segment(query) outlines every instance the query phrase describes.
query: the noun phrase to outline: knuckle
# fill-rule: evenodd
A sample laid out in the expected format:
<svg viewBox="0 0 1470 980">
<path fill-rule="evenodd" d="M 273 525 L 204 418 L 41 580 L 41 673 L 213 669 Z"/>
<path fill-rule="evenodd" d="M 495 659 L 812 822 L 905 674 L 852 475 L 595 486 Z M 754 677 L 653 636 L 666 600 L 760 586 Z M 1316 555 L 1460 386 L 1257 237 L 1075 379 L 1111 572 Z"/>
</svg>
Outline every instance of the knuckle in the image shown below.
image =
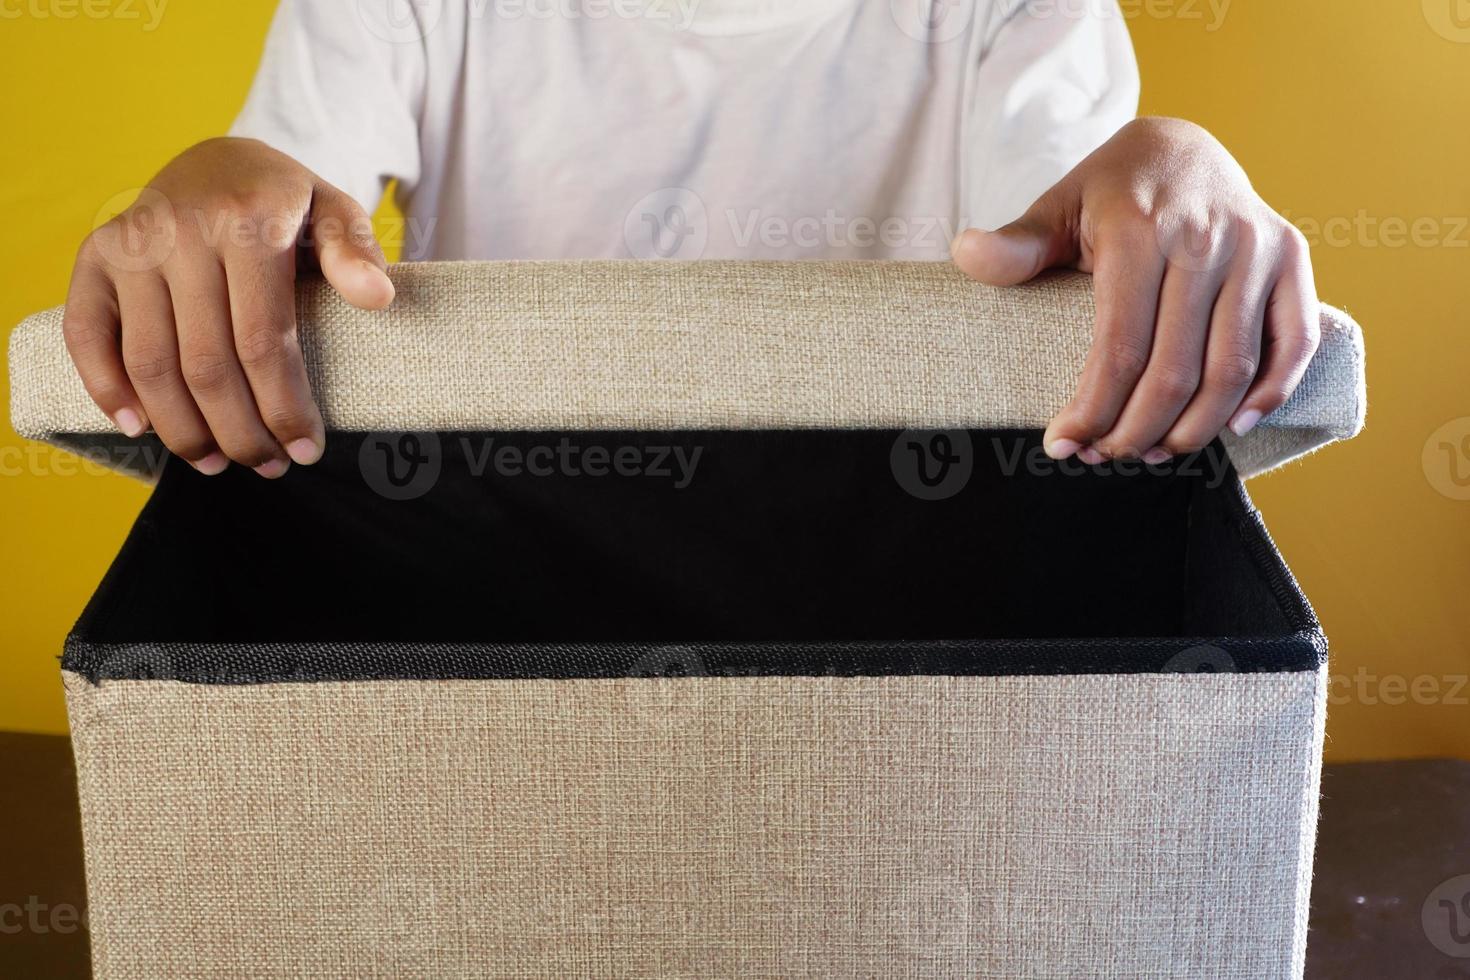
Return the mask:
<svg viewBox="0 0 1470 980">
<path fill-rule="evenodd" d="M 352 219 L 347 226 L 347 234 L 349 242 L 357 249 L 363 251 L 374 251 L 378 246 L 370 218 L 365 215 L 361 215 Z"/>
<path fill-rule="evenodd" d="M 1232 217 L 1229 229 L 1229 234 L 1234 243 L 1236 250 L 1244 256 L 1254 255 L 1261 245 L 1262 227 L 1258 221 L 1250 217 Z"/>
<path fill-rule="evenodd" d="M 136 349 L 125 351 L 124 366 L 127 374 L 137 387 L 144 389 L 154 389 L 166 385 L 179 375 L 179 361 L 176 355 L 165 349 L 152 346 L 145 346 Z"/>
<path fill-rule="evenodd" d="M 1302 342 L 1309 358 L 1317 352 L 1321 345 L 1322 335 L 1320 315 L 1315 303 L 1313 304 L 1303 325 Z"/>
<path fill-rule="evenodd" d="M 1202 243 L 1207 246 L 1215 246 L 1227 227 L 1226 221 L 1216 214 L 1209 212 L 1192 212 L 1180 220 L 1178 232 L 1189 242 Z"/>
<path fill-rule="evenodd" d="M 1284 220 L 1279 247 L 1283 258 L 1289 262 L 1299 262 L 1307 260 L 1310 254 L 1310 245 L 1305 235 L 1299 227 Z"/>
<path fill-rule="evenodd" d="M 92 317 L 77 315 L 67 315 L 63 322 L 63 333 L 67 342 L 73 350 L 91 352 L 93 349 L 115 347 L 117 343 L 116 333 Z"/>
<path fill-rule="evenodd" d="M 129 392 L 110 377 L 90 376 L 83 376 L 84 387 L 95 403 L 105 411 L 121 406 L 127 403 L 129 399 Z"/>
<path fill-rule="evenodd" d="M 228 390 L 234 384 L 234 373 L 228 356 L 218 352 L 197 352 L 185 356 L 185 372 L 186 384 L 191 391 L 201 395 L 216 394 Z"/>
<path fill-rule="evenodd" d="M 218 223 L 217 238 L 221 247 L 239 251 L 271 254 L 294 246 L 299 223 L 299 212 L 273 190 L 244 186 L 226 192 L 211 205 Z"/>
<path fill-rule="evenodd" d="M 1201 437 L 1194 433 L 1183 433 L 1179 434 L 1170 434 L 1160 444 L 1172 454 L 1178 456 L 1193 454 L 1202 450 L 1208 444 L 1208 440 Z"/>
<path fill-rule="evenodd" d="M 1172 401 L 1183 401 L 1194 394 L 1199 384 L 1199 374 L 1197 370 L 1186 364 L 1171 363 L 1157 366 L 1152 372 L 1151 384 L 1164 397 Z"/>
<path fill-rule="evenodd" d="M 1283 406 L 1293 395 L 1300 382 L 1300 373 L 1291 373 L 1262 386 L 1261 406 L 1264 413 L 1268 414 Z"/>
<path fill-rule="evenodd" d="M 1289 399 L 1292 392 L 1290 386 L 1283 384 L 1268 386 L 1257 395 L 1253 394 L 1253 400 L 1264 415 L 1269 415 L 1284 405 Z"/>
<path fill-rule="evenodd" d="M 103 265 L 108 265 L 107 256 L 125 241 L 126 233 L 126 223 L 130 212 L 123 211 L 96 227 L 87 237 L 86 244 L 90 254 L 101 260 Z"/>
<path fill-rule="evenodd" d="M 1137 254 L 1158 253 L 1160 249 L 1162 231 L 1158 216 L 1148 212 L 1140 205 L 1130 203 L 1111 215 L 1106 226 L 1100 233 L 1100 237 L 1105 240 L 1107 245 L 1122 252 Z"/>
<path fill-rule="evenodd" d="M 158 233 L 175 233 L 179 227 L 177 216 L 172 206 L 164 200 L 156 199 L 142 199 L 107 224 L 116 226 L 117 233 L 121 236 L 125 236 L 132 230 L 146 229 Z"/>
<path fill-rule="evenodd" d="M 281 365 L 289 360 L 291 346 L 286 336 L 279 330 L 267 325 L 248 325 L 238 332 L 236 338 L 237 352 L 243 365 L 248 369 L 268 369 Z"/>
<path fill-rule="evenodd" d="M 1144 450 L 1139 449 L 1135 444 L 1135 440 L 1125 436 L 1116 436 L 1102 439 L 1094 443 L 1094 448 L 1109 459 L 1133 459 L 1139 457 Z"/>
<path fill-rule="evenodd" d="M 1321 344 L 1321 329 L 1319 319 L 1312 315 L 1300 322 L 1295 329 L 1286 330 L 1278 341 L 1286 351 L 1288 360 L 1294 368 L 1303 365 L 1315 355 Z"/>
<path fill-rule="evenodd" d="M 1206 367 L 1206 377 L 1212 385 L 1231 390 L 1245 388 L 1256 378 L 1259 364 L 1256 357 L 1245 352 L 1235 351 L 1214 356 Z"/>
<path fill-rule="evenodd" d="M 1111 427 L 1114 418 L 1106 412 L 1103 406 L 1090 399 L 1078 404 L 1070 417 L 1073 437 L 1082 442 L 1087 443 L 1106 435 Z"/>
<path fill-rule="evenodd" d="M 1106 378 L 1115 383 L 1132 384 L 1140 378 L 1148 363 L 1150 352 L 1148 345 L 1134 337 L 1119 336 L 1108 340 L 1103 347 L 1103 366 Z"/>
<path fill-rule="evenodd" d="M 264 216 L 272 212 L 277 206 L 275 195 L 258 187 L 244 186 L 237 186 L 221 193 L 214 203 L 217 210 L 240 218 L 252 218 Z"/>
<path fill-rule="evenodd" d="M 252 468 L 259 466 L 273 459 L 280 458 L 273 443 L 267 441 L 243 438 L 220 441 L 221 451 L 234 462 Z"/>
<path fill-rule="evenodd" d="M 200 460 L 214 450 L 214 443 L 207 433 L 188 432 L 161 434 L 164 445 L 175 455 L 185 460 Z M 166 421 L 160 428 L 166 427 Z M 156 425 L 160 420 L 154 419 Z"/>
<path fill-rule="evenodd" d="M 312 419 L 310 413 L 300 407 L 292 406 L 275 406 L 264 409 L 263 420 L 270 431 L 282 436 L 308 435 L 312 428 Z"/>
<path fill-rule="evenodd" d="M 77 250 L 76 265 L 102 265 L 102 249 L 99 240 L 99 235 L 116 233 L 110 222 L 94 230 L 83 238 Z"/>
<path fill-rule="evenodd" d="M 1163 211 L 1162 207 L 1146 193 L 1136 191 L 1126 183 L 1109 182 L 1109 194 L 1098 200 L 1096 210 L 1105 221 L 1106 226 L 1120 234 L 1140 235 L 1150 233 Z"/>
</svg>

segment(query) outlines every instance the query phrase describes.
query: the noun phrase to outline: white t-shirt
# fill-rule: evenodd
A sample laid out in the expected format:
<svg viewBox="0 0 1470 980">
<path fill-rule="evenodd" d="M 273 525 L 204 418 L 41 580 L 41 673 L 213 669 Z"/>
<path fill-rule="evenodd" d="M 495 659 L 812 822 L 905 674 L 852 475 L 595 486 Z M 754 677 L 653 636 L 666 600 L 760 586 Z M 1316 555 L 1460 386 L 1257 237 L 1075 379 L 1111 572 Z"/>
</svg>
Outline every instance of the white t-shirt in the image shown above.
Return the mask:
<svg viewBox="0 0 1470 980">
<path fill-rule="evenodd" d="M 231 134 L 258 138 L 293 156 L 372 210 L 389 179 L 397 179 L 405 206 L 404 259 L 679 258 L 947 258 L 949 240 L 965 227 L 995 227 L 1014 218 L 1136 112 L 1138 78 L 1126 25 L 1113 0 L 281 0 L 255 84 Z"/>
</svg>

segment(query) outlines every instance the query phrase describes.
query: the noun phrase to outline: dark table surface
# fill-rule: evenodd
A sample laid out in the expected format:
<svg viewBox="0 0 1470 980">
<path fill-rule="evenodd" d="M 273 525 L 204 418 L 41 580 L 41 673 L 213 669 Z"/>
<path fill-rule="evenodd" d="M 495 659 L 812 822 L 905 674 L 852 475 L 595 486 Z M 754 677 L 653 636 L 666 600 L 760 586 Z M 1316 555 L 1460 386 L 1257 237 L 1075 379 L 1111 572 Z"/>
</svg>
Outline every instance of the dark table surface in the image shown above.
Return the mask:
<svg viewBox="0 0 1470 980">
<path fill-rule="evenodd" d="M 1325 767 L 1306 975 L 1314 980 L 1446 980 L 1470 977 L 1470 761 L 1426 760 L 1345 764 Z M 64 737 L 0 733 L 0 978 L 68 978 L 88 976 L 84 883 L 79 822 L 70 748 Z"/>
</svg>

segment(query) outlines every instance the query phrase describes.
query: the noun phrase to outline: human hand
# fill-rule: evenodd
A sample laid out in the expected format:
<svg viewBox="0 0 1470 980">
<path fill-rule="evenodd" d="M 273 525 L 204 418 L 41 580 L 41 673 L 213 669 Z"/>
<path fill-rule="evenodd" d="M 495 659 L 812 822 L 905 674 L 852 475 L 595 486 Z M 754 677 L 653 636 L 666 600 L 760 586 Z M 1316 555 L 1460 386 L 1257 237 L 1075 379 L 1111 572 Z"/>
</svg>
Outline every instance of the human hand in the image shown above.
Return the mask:
<svg viewBox="0 0 1470 980">
<path fill-rule="evenodd" d="M 381 309 L 393 302 L 394 290 L 367 214 L 349 197 L 289 157 L 255 140 L 213 139 L 189 149 L 164 167 L 131 208 L 87 236 L 76 259 L 64 319 L 65 342 L 90 396 L 127 436 L 139 436 L 151 426 L 170 450 L 207 475 L 218 474 L 233 460 L 270 479 L 284 474 L 292 461 L 308 465 L 322 456 L 324 423 L 312 396 L 297 335 L 294 294 L 298 260 L 312 261 L 347 302 L 364 309 Z"/>
<path fill-rule="evenodd" d="M 1204 447 L 1227 427 L 1240 436 L 1284 403 L 1299 384 L 1319 342 L 1319 310 L 1307 243 L 1299 231 L 1265 204 L 1227 150 L 1200 127 L 1178 120 L 1141 118 L 1127 125 L 1043 196 L 1018 221 L 993 232 L 970 229 L 955 240 L 953 254 L 958 268 L 981 282 L 1001 286 L 1020 284 L 1053 267 L 1073 267 L 1094 275 L 1097 313 L 1092 345 L 1075 396 L 1052 421 L 1043 439 L 1047 453 L 1060 460 L 1074 454 L 1090 465 L 1108 458 L 1141 458 L 1151 464 Z"/>
</svg>

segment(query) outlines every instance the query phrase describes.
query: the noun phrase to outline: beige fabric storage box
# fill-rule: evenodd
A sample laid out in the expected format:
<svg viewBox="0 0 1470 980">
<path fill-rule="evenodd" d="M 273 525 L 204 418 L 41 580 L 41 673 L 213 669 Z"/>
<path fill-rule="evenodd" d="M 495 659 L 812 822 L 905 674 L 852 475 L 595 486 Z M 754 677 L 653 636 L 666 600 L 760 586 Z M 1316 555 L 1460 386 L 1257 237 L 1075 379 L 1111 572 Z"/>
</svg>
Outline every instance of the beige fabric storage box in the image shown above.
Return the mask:
<svg viewBox="0 0 1470 980">
<path fill-rule="evenodd" d="M 1160 467 L 1049 463 L 1038 430 L 1069 395 L 1087 346 L 1092 312 L 1088 279 L 1062 275 L 1010 292 L 973 285 L 943 264 L 593 263 L 406 264 L 393 270 L 400 298 L 387 314 L 353 311 L 310 282 L 299 300 L 308 365 L 332 435 L 324 461 L 270 483 L 235 469 L 213 480 L 169 464 L 122 552 L 68 641 L 63 662 L 84 815 L 94 964 L 98 977 L 471 976 L 1295 977 L 1302 971 L 1324 713 L 1325 639 L 1238 480 L 1359 429 L 1364 406 L 1361 335 L 1342 313 L 1325 311 L 1323 347 L 1296 397 L 1249 436 Z M 10 342 L 17 430 L 139 470 L 151 456 L 112 433 L 70 372 L 55 310 L 23 323 Z"/>
</svg>

